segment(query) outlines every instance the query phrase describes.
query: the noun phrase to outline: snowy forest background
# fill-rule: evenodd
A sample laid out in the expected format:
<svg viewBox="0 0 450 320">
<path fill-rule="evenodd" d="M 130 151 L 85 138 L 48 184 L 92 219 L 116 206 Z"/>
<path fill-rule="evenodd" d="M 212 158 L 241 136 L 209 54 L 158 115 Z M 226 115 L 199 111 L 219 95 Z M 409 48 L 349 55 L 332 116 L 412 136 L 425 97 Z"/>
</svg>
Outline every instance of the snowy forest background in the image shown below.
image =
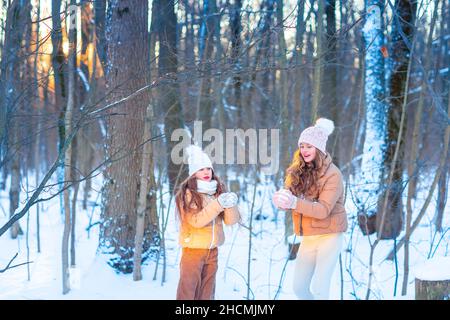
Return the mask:
<svg viewBox="0 0 450 320">
<path fill-rule="evenodd" d="M 299 134 L 319 117 L 331 118 L 337 127 L 326 145 L 344 176 L 349 228 L 332 284 L 332 299 L 415 299 L 415 279 L 448 281 L 450 232 L 448 197 L 450 118 L 450 5 L 449 1 L 413 0 L 254 0 L 158 0 L 150 1 L 114 0 L 96 1 L 4 0 L 0 6 L 0 299 L 175 299 L 180 253 L 174 209 L 173 189 L 186 177 L 186 167 L 173 164 L 169 155 L 176 142 L 170 141 L 171 132 L 180 127 L 192 132 L 195 119 L 202 121 L 203 129 L 280 129 L 280 171 L 271 177 L 262 174 L 259 165 L 214 165 L 229 189 L 239 194 L 242 224 L 226 229 L 226 244 L 220 248 L 217 299 L 296 299 L 291 289 L 293 260 L 289 260 L 288 242 L 292 229 L 289 212 L 275 210 L 271 202 L 272 193 L 283 185 L 284 173 L 294 152 Z"/>
</svg>

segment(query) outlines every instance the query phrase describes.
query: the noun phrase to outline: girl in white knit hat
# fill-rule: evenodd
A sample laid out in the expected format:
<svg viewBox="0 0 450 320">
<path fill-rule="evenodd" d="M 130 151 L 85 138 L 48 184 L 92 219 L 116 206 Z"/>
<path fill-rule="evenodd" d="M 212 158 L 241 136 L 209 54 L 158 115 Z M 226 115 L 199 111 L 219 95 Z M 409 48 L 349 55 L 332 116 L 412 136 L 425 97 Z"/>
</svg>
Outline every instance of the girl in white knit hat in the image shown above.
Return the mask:
<svg viewBox="0 0 450 320">
<path fill-rule="evenodd" d="M 179 243 L 182 248 L 182 255 L 180 263 L 180 277 L 177 290 L 177 300 L 210 300 L 214 299 L 215 292 L 216 274 L 218 266 L 218 247 L 224 243 L 223 223 L 231 226 L 241 220 L 237 205 L 238 197 L 235 193 L 225 191 L 225 187 L 214 172 L 211 160 L 198 146 L 192 145 L 186 149 L 189 167 L 189 177 L 181 183 L 179 190 L 176 195 L 176 205 L 180 223 Z"/>
<path fill-rule="evenodd" d="M 343 243 L 343 234 L 347 229 L 347 217 L 344 205 L 344 191 L 342 173 L 332 162 L 330 154 L 326 152 L 326 144 L 328 137 L 334 130 L 334 124 L 331 120 L 319 118 L 315 125 L 306 129 L 302 132 L 298 141 L 299 149 L 295 152 L 292 163 L 286 171 L 285 188 L 276 192 L 273 197 L 274 204 L 279 208 L 285 210 L 292 210 L 293 225 L 296 236 L 302 238 L 295 264 L 293 289 L 299 299 L 316 299 L 323 300 L 328 299 L 331 280 Z"/>
</svg>

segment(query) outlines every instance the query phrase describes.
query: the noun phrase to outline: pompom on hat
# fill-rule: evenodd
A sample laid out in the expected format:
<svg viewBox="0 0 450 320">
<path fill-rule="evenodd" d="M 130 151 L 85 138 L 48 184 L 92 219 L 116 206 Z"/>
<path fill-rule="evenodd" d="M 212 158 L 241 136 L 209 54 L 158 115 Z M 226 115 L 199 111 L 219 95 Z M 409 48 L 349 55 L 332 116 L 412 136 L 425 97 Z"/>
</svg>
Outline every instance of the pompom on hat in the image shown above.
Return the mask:
<svg viewBox="0 0 450 320">
<path fill-rule="evenodd" d="M 326 145 L 328 137 L 334 130 L 334 121 L 324 118 L 318 118 L 314 126 L 309 127 L 302 131 L 298 141 L 298 146 L 299 148 L 301 143 L 307 143 L 312 145 L 321 151 L 326 155 Z"/>
<path fill-rule="evenodd" d="M 199 146 L 195 145 L 190 145 L 185 149 L 187 157 L 187 159 L 189 167 L 189 176 L 191 176 L 197 172 L 199 170 L 205 168 L 209 168 L 213 169 L 213 166 L 211 161 L 209 157 Z"/>
</svg>

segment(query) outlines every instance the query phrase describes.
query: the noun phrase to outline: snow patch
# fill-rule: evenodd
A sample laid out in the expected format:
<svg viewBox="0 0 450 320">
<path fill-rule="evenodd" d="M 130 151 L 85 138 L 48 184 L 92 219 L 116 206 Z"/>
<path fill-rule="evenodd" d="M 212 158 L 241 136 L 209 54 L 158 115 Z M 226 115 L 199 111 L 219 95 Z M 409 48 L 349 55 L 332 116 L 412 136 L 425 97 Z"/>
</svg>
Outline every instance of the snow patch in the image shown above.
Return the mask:
<svg viewBox="0 0 450 320">
<path fill-rule="evenodd" d="M 450 256 L 439 256 L 426 261 L 416 269 L 415 275 L 417 279 L 432 281 L 437 281 L 450 280 Z"/>
</svg>

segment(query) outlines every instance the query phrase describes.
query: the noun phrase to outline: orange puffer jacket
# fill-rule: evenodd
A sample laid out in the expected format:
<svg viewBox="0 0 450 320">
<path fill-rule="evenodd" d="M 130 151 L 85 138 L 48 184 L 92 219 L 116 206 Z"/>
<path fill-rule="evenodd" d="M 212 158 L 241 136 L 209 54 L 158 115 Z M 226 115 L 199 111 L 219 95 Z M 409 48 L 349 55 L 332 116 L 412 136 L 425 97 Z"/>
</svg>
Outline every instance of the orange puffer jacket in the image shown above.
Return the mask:
<svg viewBox="0 0 450 320">
<path fill-rule="evenodd" d="M 331 156 L 328 153 L 324 164 L 319 174 L 319 179 L 318 183 L 319 187 L 316 191 L 308 194 L 303 198 L 298 198 L 296 209 L 292 211 L 293 224 L 295 234 L 305 236 L 345 232 L 348 226 L 347 217 L 344 205 L 344 191 L 343 178 L 341 172 L 332 162 Z"/>
<path fill-rule="evenodd" d="M 224 209 L 213 195 L 201 194 L 203 199 L 203 208 L 200 210 L 194 207 L 185 211 L 180 205 L 181 224 L 179 238 L 179 244 L 183 247 L 203 249 L 211 249 L 219 246 L 223 244 L 225 239 L 223 228 L 223 222 L 227 225 L 232 225 L 236 223 L 240 220 L 240 215 L 237 206 Z M 190 202 L 190 193 L 188 189 L 185 201 Z"/>
</svg>

